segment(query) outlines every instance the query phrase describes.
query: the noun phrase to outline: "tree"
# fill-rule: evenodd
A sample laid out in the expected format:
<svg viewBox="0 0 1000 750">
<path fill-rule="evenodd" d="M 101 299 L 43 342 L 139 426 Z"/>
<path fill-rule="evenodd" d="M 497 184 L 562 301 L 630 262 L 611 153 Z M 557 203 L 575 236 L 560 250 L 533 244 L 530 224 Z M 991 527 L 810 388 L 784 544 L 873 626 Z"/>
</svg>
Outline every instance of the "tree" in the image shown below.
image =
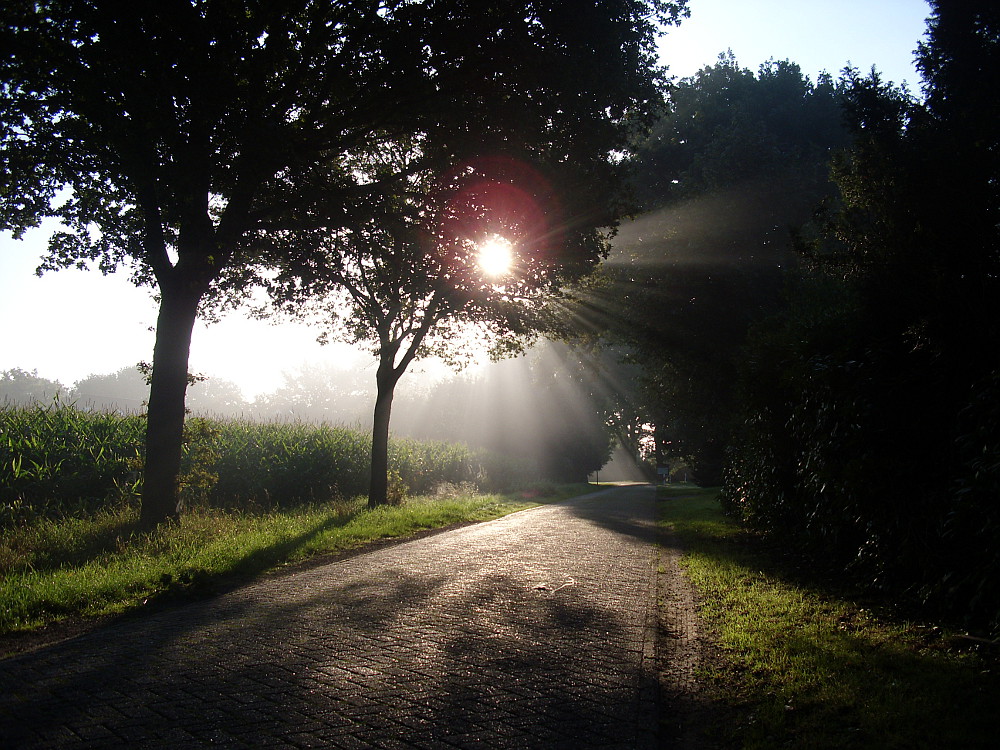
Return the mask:
<svg viewBox="0 0 1000 750">
<path fill-rule="evenodd" d="M 30 372 L 17 368 L 14 368 L 0 372 L 0 403 L 8 403 L 16 405 L 27 405 L 40 402 L 47 402 L 64 395 L 67 389 L 60 383 L 39 376 L 36 369 Z"/>
<path fill-rule="evenodd" d="M 951 616 L 965 616 L 969 625 L 1000 632 L 1000 595 L 995 584 L 1000 571 L 1000 467 L 996 416 L 1000 411 L 996 352 L 1000 344 L 1000 188 L 996 98 L 982 95 L 1000 71 L 1000 8 L 992 2 L 934 0 L 926 41 L 919 46 L 918 65 L 924 76 L 924 102 L 877 76 L 847 70 L 841 84 L 854 143 L 832 165 L 838 194 L 820 214 L 815 233 L 801 237 L 810 272 L 794 305 L 757 336 L 748 352 L 743 380 L 745 429 L 736 442 L 724 497 L 730 508 L 763 529 L 807 545 L 814 558 L 841 566 L 882 590 L 940 606 Z"/>
<path fill-rule="evenodd" d="M 179 0 L 167 3 L 124 3 L 83 0 L 10 0 L 0 12 L 0 144 L 3 156 L 0 226 L 19 235 L 47 215 L 61 219 L 66 228 L 52 236 L 46 269 L 95 262 L 103 272 L 129 267 L 137 284 L 155 285 L 160 303 L 152 365 L 141 520 L 148 527 L 176 515 L 189 349 L 194 320 L 208 302 L 243 288 L 272 239 L 359 226 L 405 195 L 416 164 L 372 182 L 350 171 L 353 156 L 388 138 L 419 139 L 419 167 L 440 172 L 475 151 L 531 151 L 540 132 L 569 149 L 562 157 L 593 170 L 597 187 L 612 167 L 592 155 L 615 146 L 624 116 L 647 111 L 657 100 L 657 73 L 653 66 L 655 23 L 676 21 L 684 2 L 622 0 L 582 6 L 575 2 L 462 2 L 387 0 L 252 2 L 235 6 L 225 0 Z"/>
<path fill-rule="evenodd" d="M 606 251 L 606 230 L 614 227 L 623 209 L 620 169 L 612 155 L 628 150 L 631 135 L 649 119 L 660 101 L 660 73 L 655 66 L 653 11 L 662 19 L 679 8 L 660 3 L 613 3 L 581 8 L 513 4 L 495 9 L 487 21 L 487 56 L 491 70 L 470 107 L 478 111 L 472 145 L 458 132 L 438 143 L 435 133 L 389 134 L 349 155 L 350 172 L 375 185 L 398 173 L 407 174 L 406 190 L 365 216 L 355 216 L 341 231 L 294 237 L 279 247 L 285 270 L 271 289 L 276 297 L 298 306 L 320 294 L 334 297 L 329 313 L 338 317 L 341 333 L 353 342 L 370 341 L 379 360 L 373 434 L 370 504 L 386 502 L 387 446 L 392 399 L 397 382 L 413 360 L 429 352 L 446 353 L 466 325 L 491 331 L 498 346 L 517 348 L 517 340 L 548 325 L 541 302 L 563 283 L 587 273 Z M 515 272 L 501 279 L 487 279 L 476 260 L 483 242 L 510 242 L 517 257 Z M 445 40 L 465 55 L 469 38 L 461 22 L 462 33 Z M 468 18 L 473 27 L 484 19 Z"/>
<path fill-rule="evenodd" d="M 382 217 L 333 234 L 318 233 L 310 244 L 297 237 L 294 245 L 281 250 L 287 266 L 272 285 L 272 294 L 298 312 L 317 299 L 338 335 L 354 343 L 369 342 L 378 360 L 372 440 L 372 460 L 369 502 L 372 507 L 387 502 L 389 425 L 394 392 L 399 379 L 415 359 L 432 353 L 456 359 L 456 346 L 471 336 L 493 342 L 494 352 L 516 351 L 526 338 L 552 325 L 546 308 L 561 284 L 590 270 L 603 252 L 602 237 L 590 216 L 611 224 L 606 203 L 614 196 L 612 180 L 599 192 L 591 174 L 580 174 L 587 165 L 576 160 L 560 166 L 554 158 L 547 166 L 553 182 L 560 185 L 559 200 L 554 200 L 552 183 L 522 161 L 507 157 L 470 160 L 436 180 L 432 173 L 413 173 L 408 199 L 388 209 Z M 403 147 L 390 143 L 356 161 L 354 170 L 376 181 L 384 171 L 398 171 L 421 156 L 417 147 Z M 490 274 L 480 256 L 489 242 L 509 245 L 513 263 L 509 272 Z M 552 156 L 541 149 L 558 149 L 547 132 L 535 137 L 536 163 Z M 610 142 L 589 158 L 593 161 L 607 160 Z M 571 218 L 562 215 L 566 205 L 574 206 Z"/>
<path fill-rule="evenodd" d="M 729 52 L 691 77 L 680 81 L 670 92 L 670 108 L 639 145 L 630 166 L 636 191 L 647 212 L 622 227 L 603 271 L 604 281 L 581 292 L 580 314 L 592 329 L 604 331 L 642 372 L 634 381 L 633 398 L 647 422 L 655 426 L 657 451 L 688 459 L 701 482 L 719 483 L 732 415 L 738 410 L 737 366 L 749 324 L 777 307 L 786 268 L 795 264 L 790 228 L 809 219 L 816 203 L 833 189 L 827 176 L 830 153 L 848 142 L 837 85 L 825 74 L 814 84 L 790 61 L 768 61 L 755 72 L 741 67 Z"/>
</svg>

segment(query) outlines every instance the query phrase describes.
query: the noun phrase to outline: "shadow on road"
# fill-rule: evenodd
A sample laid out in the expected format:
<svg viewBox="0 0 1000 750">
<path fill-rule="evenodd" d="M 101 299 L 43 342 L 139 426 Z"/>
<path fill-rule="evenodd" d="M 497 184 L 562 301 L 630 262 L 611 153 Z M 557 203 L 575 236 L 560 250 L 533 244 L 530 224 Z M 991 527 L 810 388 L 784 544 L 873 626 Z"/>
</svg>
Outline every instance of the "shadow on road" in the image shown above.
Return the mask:
<svg viewBox="0 0 1000 750">
<path fill-rule="evenodd" d="M 651 502 L 655 495 L 655 488 L 651 485 L 634 484 L 602 491 L 598 494 L 585 496 L 571 500 L 565 503 L 570 512 L 576 517 L 621 535 L 632 537 L 643 542 L 654 542 L 657 534 L 656 527 L 655 504 Z"/>
<path fill-rule="evenodd" d="M 650 697 L 640 690 L 648 679 L 642 657 L 643 617 L 638 611 L 650 592 L 641 579 L 634 590 L 630 564 L 645 578 L 651 557 L 642 542 L 652 538 L 647 488 L 627 488 L 603 496 L 537 509 L 517 518 L 395 547 L 240 589 L 223 596 L 123 622 L 72 641 L 0 663 L 0 746 L 21 748 L 80 744 L 203 745 L 388 746 L 413 736 L 458 747 L 645 747 L 651 742 L 639 718 Z M 538 575 L 570 570 L 572 585 L 541 586 Z M 284 551 L 277 547 L 257 552 L 246 564 L 262 566 Z M 297 545 L 324 529 L 328 522 L 284 544 Z"/>
</svg>

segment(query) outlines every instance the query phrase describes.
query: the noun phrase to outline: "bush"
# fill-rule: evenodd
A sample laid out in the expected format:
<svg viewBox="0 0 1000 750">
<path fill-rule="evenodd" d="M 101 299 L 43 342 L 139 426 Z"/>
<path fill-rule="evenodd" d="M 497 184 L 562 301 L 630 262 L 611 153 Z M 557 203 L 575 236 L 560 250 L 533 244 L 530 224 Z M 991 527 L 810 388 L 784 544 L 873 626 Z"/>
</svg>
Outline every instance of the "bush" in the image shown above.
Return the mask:
<svg viewBox="0 0 1000 750">
<path fill-rule="evenodd" d="M 952 608 L 966 607 L 974 620 L 988 623 L 992 631 L 1000 632 L 1000 550 L 1000 371 L 973 387 L 968 404 L 960 413 L 959 435 L 956 442 L 959 467 L 953 489 L 942 510 L 942 536 L 945 546 L 945 558 L 950 564 L 938 572 L 937 578 L 928 582 L 927 595 Z"/>
<path fill-rule="evenodd" d="M 949 360 L 900 340 L 874 339 L 843 309 L 823 322 L 791 312 L 783 327 L 773 327 L 751 344 L 744 374 L 744 422 L 730 450 L 722 501 L 726 510 L 752 526 L 809 555 L 816 563 L 843 571 L 872 588 L 963 617 L 969 626 L 1000 632 L 1000 596 L 994 584 L 1000 574 L 1000 377 L 996 372 L 969 391 L 967 371 L 955 370 Z"/>
</svg>

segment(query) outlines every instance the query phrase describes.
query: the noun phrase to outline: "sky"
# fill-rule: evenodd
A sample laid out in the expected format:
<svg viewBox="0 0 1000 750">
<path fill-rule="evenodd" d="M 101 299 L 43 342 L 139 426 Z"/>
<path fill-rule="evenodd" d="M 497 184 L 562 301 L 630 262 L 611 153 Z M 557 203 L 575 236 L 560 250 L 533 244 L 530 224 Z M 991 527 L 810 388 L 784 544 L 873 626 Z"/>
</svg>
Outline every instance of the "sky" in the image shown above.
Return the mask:
<svg viewBox="0 0 1000 750">
<path fill-rule="evenodd" d="M 740 65 L 754 70 L 769 58 L 795 61 L 812 80 L 824 69 L 835 75 L 849 63 L 866 72 L 874 64 L 888 81 L 908 82 L 912 91 L 919 91 L 919 77 L 913 65 L 913 52 L 924 32 L 928 6 L 924 0 L 690 0 L 691 17 L 669 31 L 660 44 L 661 59 L 673 75 L 684 78 L 715 62 L 719 54 L 731 49 Z M 7 234 L 0 234 L 0 318 L 4 323 L 0 341 L 0 372 L 19 367 L 69 386 L 91 374 L 106 374 L 151 359 L 156 308 L 150 290 L 133 287 L 124 272 L 103 277 L 99 272 L 70 270 L 34 275 L 48 237 L 57 226 L 49 222 L 16 242 Z M 310 365 L 350 368 L 373 363 L 371 356 L 341 344 L 318 345 L 317 332 L 302 325 L 274 326 L 233 313 L 216 325 L 196 324 L 190 360 L 190 371 L 233 381 L 241 387 L 248 399 L 281 386 L 282 373 Z M 431 364 L 425 369 L 440 377 L 443 368 Z"/>
<path fill-rule="evenodd" d="M 818 73 L 825 70 L 836 76 L 848 62 L 866 73 L 874 64 L 886 79 L 899 83 L 908 82 L 912 91 L 918 92 L 920 79 L 913 64 L 913 53 L 926 29 L 925 20 L 930 11 L 926 0 L 689 0 L 691 17 L 669 31 L 660 44 L 661 58 L 674 76 L 685 77 L 716 61 L 719 54 L 731 49 L 741 66 L 756 70 L 761 63 L 771 58 L 796 62 L 814 82 Z"/>
</svg>

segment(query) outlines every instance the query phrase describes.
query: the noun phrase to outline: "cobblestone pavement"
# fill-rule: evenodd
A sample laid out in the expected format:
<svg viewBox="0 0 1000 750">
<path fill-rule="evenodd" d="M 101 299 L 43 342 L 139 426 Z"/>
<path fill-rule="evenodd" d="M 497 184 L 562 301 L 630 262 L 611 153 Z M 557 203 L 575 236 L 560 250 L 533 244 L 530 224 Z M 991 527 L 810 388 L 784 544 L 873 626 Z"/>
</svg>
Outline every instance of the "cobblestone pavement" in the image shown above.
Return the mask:
<svg viewBox="0 0 1000 750">
<path fill-rule="evenodd" d="M 215 598 L 125 621 L 55 646 L 0 662 L 0 747 L 134 747 L 527 748 L 656 747 L 657 704 L 654 656 L 657 551 L 653 541 L 654 496 L 651 486 L 625 487 L 416 540 L 257 583 Z"/>
</svg>

